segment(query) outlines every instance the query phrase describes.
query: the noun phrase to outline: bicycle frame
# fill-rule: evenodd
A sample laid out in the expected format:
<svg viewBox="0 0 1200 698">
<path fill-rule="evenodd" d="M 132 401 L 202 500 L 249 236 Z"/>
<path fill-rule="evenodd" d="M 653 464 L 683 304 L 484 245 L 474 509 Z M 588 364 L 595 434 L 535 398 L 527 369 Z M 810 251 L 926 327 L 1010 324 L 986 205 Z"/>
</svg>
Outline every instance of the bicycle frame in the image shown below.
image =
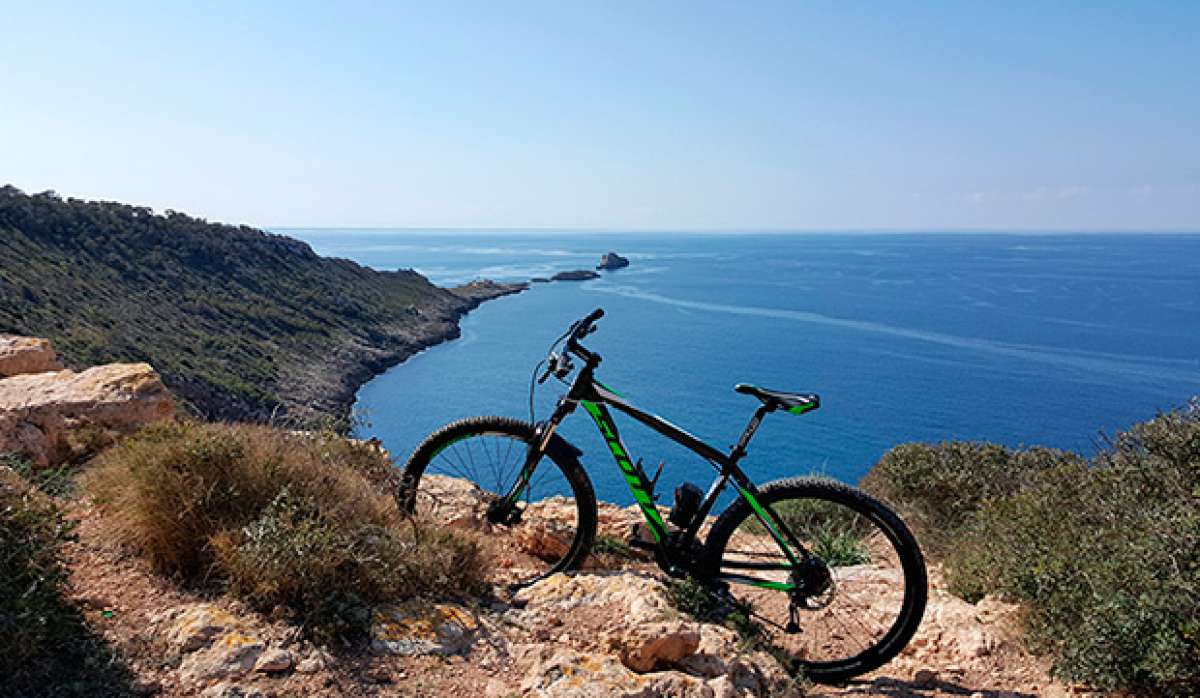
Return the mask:
<svg viewBox="0 0 1200 698">
<path fill-rule="evenodd" d="M 770 409 L 764 405 L 758 408 L 736 444 L 729 453 L 722 452 L 665 419 L 639 409 L 627 401 L 618 393 L 594 378 L 594 364 L 589 362 L 579 373 L 549 419 L 540 426 L 540 436 L 512 490 L 505 499 L 514 504 L 527 484 L 560 422 L 581 405 L 591 417 L 605 440 L 634 497 L 655 541 L 654 546 L 659 562 L 669 574 L 676 575 L 695 570 L 683 569 L 670 562 L 673 552 L 690 550 L 698 533 L 720 495 L 731 481 L 738 492 L 787 557 L 789 564 L 748 562 L 728 563 L 724 566 L 745 569 L 792 571 L 811 556 L 773 509 L 759 504 L 757 489 L 738 465 L 751 438 Z M 613 407 L 665 437 L 684 446 L 709 462 L 718 472 L 696 512 L 678 537 L 669 537 L 663 518 L 654 503 L 652 486 L 642 470 L 631 459 L 608 408 Z M 708 576 L 719 580 L 785 591 L 795 589 L 794 583 L 759 579 L 748 575 L 723 573 L 718 569 Z"/>
</svg>

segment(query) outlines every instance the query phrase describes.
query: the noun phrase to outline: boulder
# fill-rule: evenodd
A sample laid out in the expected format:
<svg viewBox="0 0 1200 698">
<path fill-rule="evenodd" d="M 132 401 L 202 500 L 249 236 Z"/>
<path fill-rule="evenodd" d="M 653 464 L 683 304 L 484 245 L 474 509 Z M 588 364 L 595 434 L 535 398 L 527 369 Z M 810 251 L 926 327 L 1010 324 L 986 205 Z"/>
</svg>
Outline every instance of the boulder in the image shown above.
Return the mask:
<svg viewBox="0 0 1200 698">
<path fill-rule="evenodd" d="M 614 649 L 623 664 L 628 668 L 639 673 L 647 673 L 655 670 L 668 668 L 696 652 L 700 642 L 700 635 L 694 625 L 682 622 L 635 624 L 624 632 L 610 638 L 610 648 Z"/>
<path fill-rule="evenodd" d="M 0 335 L 0 378 L 21 374 L 39 373 L 63 370 L 63 366 L 57 359 L 56 355 L 49 341 L 45 339 L 8 335 Z"/>
<path fill-rule="evenodd" d="M 68 370 L 22 374 L 0 379 L 0 452 L 13 452 L 28 458 L 41 467 L 54 465 L 90 454 L 110 443 L 119 435 L 133 431 L 149 423 L 170 418 L 175 410 L 172 398 L 159 377 L 147 363 L 105 365 L 91 368 L 78 373 Z"/>
</svg>

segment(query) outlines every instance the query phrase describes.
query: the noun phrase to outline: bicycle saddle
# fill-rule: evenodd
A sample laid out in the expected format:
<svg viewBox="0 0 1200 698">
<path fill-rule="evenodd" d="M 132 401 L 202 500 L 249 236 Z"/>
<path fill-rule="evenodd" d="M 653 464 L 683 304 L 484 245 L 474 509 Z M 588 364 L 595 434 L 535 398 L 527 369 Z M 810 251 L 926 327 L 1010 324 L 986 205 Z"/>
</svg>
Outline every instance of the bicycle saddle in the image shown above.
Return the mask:
<svg viewBox="0 0 1200 698">
<path fill-rule="evenodd" d="M 736 392 L 755 396 L 771 409 L 782 409 L 795 414 L 802 414 L 817 409 L 820 405 L 819 395 L 812 393 L 797 393 L 764 389 L 750 384 L 739 383 L 735 387 Z"/>
</svg>

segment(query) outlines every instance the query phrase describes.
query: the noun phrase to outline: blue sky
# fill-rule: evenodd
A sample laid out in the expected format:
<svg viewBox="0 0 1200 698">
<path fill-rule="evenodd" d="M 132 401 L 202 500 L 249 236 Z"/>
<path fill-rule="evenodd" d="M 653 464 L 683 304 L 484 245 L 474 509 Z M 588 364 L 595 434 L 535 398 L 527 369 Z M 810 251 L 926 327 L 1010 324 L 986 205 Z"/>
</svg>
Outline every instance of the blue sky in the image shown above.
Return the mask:
<svg viewBox="0 0 1200 698">
<path fill-rule="evenodd" d="M 252 225 L 568 227 L 614 229 L 841 229 L 1200 230 L 1200 2 L 707 3 L 697 2 L 497 3 L 3 3 L 0 43 L 5 78 L 0 113 L 0 180 L 26 189 L 133 202 Z"/>
</svg>

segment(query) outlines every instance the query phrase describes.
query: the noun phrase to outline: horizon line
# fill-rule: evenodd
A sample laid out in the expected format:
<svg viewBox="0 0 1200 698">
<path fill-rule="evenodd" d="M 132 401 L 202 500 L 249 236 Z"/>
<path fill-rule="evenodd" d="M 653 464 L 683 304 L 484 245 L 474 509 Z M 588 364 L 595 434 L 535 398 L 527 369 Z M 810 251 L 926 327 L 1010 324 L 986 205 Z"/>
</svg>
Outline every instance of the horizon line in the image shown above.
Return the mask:
<svg viewBox="0 0 1200 698">
<path fill-rule="evenodd" d="M 1200 235 L 1200 228 L 1156 228 L 1152 229 L 1106 228 L 1081 229 L 1075 228 L 861 228 L 634 228 L 547 226 L 463 226 L 305 225 L 263 225 L 262 229 L 270 231 L 294 231 L 298 230 L 321 231 L 475 233 L 571 233 L 618 234 L 745 235 L 774 235 L 875 234 L 904 235 L 930 234 L 943 235 L 1190 235 Z"/>
</svg>

